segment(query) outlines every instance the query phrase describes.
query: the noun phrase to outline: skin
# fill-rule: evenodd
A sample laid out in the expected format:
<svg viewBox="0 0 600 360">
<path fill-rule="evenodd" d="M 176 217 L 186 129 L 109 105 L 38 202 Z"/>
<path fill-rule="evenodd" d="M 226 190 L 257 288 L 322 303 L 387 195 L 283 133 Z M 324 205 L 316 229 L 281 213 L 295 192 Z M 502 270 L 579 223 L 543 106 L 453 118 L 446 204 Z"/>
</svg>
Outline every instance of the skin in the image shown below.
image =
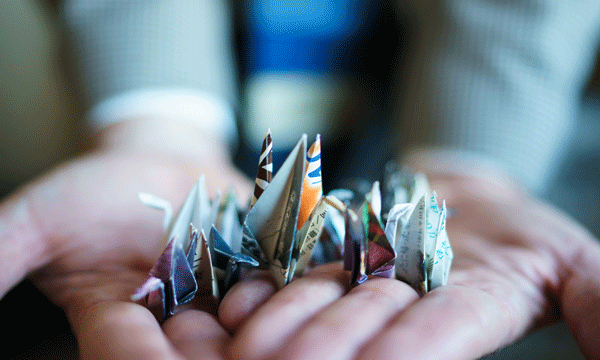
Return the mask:
<svg viewBox="0 0 600 360">
<path fill-rule="evenodd" d="M 373 279 L 346 292 L 346 280 L 341 269 L 329 269 L 327 277 L 311 277 L 293 282 L 255 310 L 246 321 L 243 316 L 230 314 L 237 301 L 237 293 L 231 293 L 221 306 L 219 314 L 222 322 L 235 333 L 228 353 L 232 358 L 255 359 L 272 358 L 315 359 L 468 359 L 480 357 L 517 340 L 535 327 L 555 322 L 564 317 L 586 357 L 592 359 L 600 358 L 600 275 L 598 261 L 600 249 L 595 239 L 574 221 L 550 206 L 528 195 L 509 180 L 491 181 L 429 171 L 432 186 L 457 214 L 448 221 L 448 232 L 455 255 L 448 285 L 431 291 L 420 299 L 412 289 L 397 281 L 388 279 Z"/>
<path fill-rule="evenodd" d="M 224 143 L 216 138 L 204 138 L 201 131 L 178 121 L 132 120 L 107 129 L 99 134 L 97 147 L 90 153 L 66 163 L 17 191 L 2 202 L 0 212 L 0 296 L 4 294 L 27 275 L 54 302 L 65 310 L 77 338 L 82 358 L 184 358 L 183 353 L 175 347 L 182 342 L 170 340 L 182 338 L 179 331 L 164 331 L 147 309 L 128 300 L 132 293 L 143 282 L 163 247 L 162 213 L 141 204 L 137 197 L 138 192 L 152 193 L 171 201 L 176 209 L 181 205 L 188 191 L 201 173 L 207 173 L 206 183 L 210 194 L 225 184 L 236 184 L 241 201 L 248 200 L 252 183 L 233 168 L 226 156 L 210 150 L 226 148 Z M 218 323 L 212 315 L 206 330 Z M 219 168 L 219 172 L 205 170 Z M 147 143 L 137 139 L 150 139 Z"/>
<path fill-rule="evenodd" d="M 587 358 L 600 358 L 600 264 L 600 249 L 595 239 L 574 221 L 548 205 L 532 197 L 507 179 L 481 180 L 424 167 L 435 190 L 457 214 L 447 221 L 455 258 L 448 285 L 434 290 L 421 298 L 408 286 L 396 280 L 373 279 L 353 289 L 348 288 L 348 275 L 339 264 L 329 264 L 312 270 L 306 277 L 295 280 L 279 292 L 268 275 L 257 271 L 230 291 L 220 305 L 217 317 L 194 307 L 183 310 L 161 325 L 144 306 L 129 302 L 129 297 L 143 281 L 162 249 L 161 214 L 140 204 L 135 195 L 142 190 L 170 200 L 177 208 L 200 173 L 206 173 L 209 192 L 232 182 L 245 199 L 250 193 L 251 183 L 235 171 L 225 156 L 219 156 L 225 143 L 214 138 L 203 138 L 202 133 L 177 122 L 130 121 L 103 131 L 96 151 L 65 164 L 14 193 L 0 205 L 0 291 L 2 295 L 27 275 L 49 298 L 64 309 L 77 336 L 82 358 L 189 358 L 216 359 L 230 357 L 248 359 L 276 358 L 381 359 L 460 359 L 477 358 L 516 340 L 533 328 L 565 318 Z"/>
</svg>

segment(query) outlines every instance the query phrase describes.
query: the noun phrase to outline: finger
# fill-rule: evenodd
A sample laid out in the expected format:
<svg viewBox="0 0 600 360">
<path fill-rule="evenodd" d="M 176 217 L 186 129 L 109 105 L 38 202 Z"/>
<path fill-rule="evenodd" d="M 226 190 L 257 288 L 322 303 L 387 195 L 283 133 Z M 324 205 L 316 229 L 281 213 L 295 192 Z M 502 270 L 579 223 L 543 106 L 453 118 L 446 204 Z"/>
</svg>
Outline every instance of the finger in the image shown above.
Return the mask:
<svg viewBox="0 0 600 360">
<path fill-rule="evenodd" d="M 299 333 L 292 338 L 291 343 L 283 348 L 279 353 L 290 359 L 349 359 L 368 341 L 378 333 L 394 316 L 419 298 L 416 292 L 408 285 L 400 281 L 388 279 L 371 279 L 355 288 L 336 302 L 319 313 L 305 325 L 298 329 Z"/>
<path fill-rule="evenodd" d="M 178 359 L 182 357 L 170 343 L 152 313 L 142 306 L 134 303 L 113 301 L 100 303 L 89 307 L 81 313 L 71 317 L 74 331 L 77 336 L 81 358 L 88 359 L 163 359 L 167 358 Z"/>
<path fill-rule="evenodd" d="M 45 238 L 42 231 L 42 227 L 33 211 L 32 206 L 26 191 L 20 191 L 1 203 L 0 208 L 0 246 L 1 250 L 0 256 L 0 298 L 13 286 L 23 279 L 28 272 L 43 265 L 48 262 L 50 257 L 49 248 L 45 242 Z"/>
<path fill-rule="evenodd" d="M 277 287 L 271 274 L 265 271 L 252 271 L 250 274 L 231 288 L 220 303 L 218 311 L 219 319 L 225 328 L 231 330 L 237 329 L 248 316 L 268 299 L 277 291 Z"/>
<path fill-rule="evenodd" d="M 231 338 L 228 332 L 220 325 L 215 317 L 205 312 L 197 310 L 185 310 L 168 319 L 163 325 L 163 330 L 175 348 L 183 354 L 187 359 L 202 359 L 211 360 L 224 358 L 224 346 Z"/>
<path fill-rule="evenodd" d="M 229 354 L 231 358 L 260 359 L 267 357 L 284 345 L 288 338 L 292 336 L 302 325 L 320 311 L 341 297 L 347 290 L 348 276 L 337 263 L 320 267 L 310 272 L 307 277 L 295 280 L 278 292 L 267 302 L 257 310 L 237 332 L 229 349 Z"/>
<path fill-rule="evenodd" d="M 429 293 L 402 313 L 379 335 L 360 352 L 357 358 L 390 359 L 408 358 L 421 359 L 465 359 L 478 358 L 507 344 L 523 334 L 524 326 L 513 308 L 484 291 L 465 287 L 448 285 L 437 289 Z"/>
</svg>

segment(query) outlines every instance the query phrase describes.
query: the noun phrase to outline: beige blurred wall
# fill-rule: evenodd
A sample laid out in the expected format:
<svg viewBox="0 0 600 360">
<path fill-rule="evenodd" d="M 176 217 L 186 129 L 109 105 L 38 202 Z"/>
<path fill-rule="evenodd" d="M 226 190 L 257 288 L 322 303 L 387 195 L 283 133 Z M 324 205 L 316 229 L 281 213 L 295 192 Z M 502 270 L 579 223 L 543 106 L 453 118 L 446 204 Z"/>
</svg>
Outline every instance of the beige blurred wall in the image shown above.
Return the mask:
<svg viewBox="0 0 600 360">
<path fill-rule="evenodd" d="M 4 194 L 17 185 L 41 172 L 61 160 L 74 154 L 78 150 L 82 106 L 76 99 L 75 92 L 61 59 L 65 44 L 60 34 L 60 25 L 54 10 L 43 1 L 26 1 L 0 1 L 0 194 Z"/>
</svg>

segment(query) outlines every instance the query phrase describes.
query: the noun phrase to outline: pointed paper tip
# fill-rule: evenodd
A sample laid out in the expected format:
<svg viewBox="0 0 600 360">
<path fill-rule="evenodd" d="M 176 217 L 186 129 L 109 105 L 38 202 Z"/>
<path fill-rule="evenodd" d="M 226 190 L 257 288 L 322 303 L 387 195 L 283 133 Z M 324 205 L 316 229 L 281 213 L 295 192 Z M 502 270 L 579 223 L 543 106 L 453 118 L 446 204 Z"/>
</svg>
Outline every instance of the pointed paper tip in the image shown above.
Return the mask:
<svg viewBox="0 0 600 360">
<path fill-rule="evenodd" d="M 306 160 L 307 148 L 307 135 L 305 134 L 303 134 L 300 139 L 297 145 L 297 148 L 299 145 L 300 149 L 300 153 L 303 154 L 302 159 L 305 160 Z"/>
<path fill-rule="evenodd" d="M 141 192 L 137 194 L 138 198 L 144 205 L 157 209 L 165 211 L 168 209 L 172 209 L 171 203 L 167 200 L 159 197 L 149 193 Z"/>
<path fill-rule="evenodd" d="M 433 190 L 430 196 L 432 204 L 435 204 L 436 207 L 439 207 L 438 201 L 437 194 L 435 190 Z"/>
<path fill-rule="evenodd" d="M 154 195 L 148 193 L 140 192 L 137 195 L 139 200 L 144 204 L 145 204 L 152 201 L 154 199 Z"/>
<path fill-rule="evenodd" d="M 152 194 L 140 192 L 138 195 L 138 199 L 146 206 L 163 211 L 164 212 L 163 221 L 163 231 L 167 232 L 172 222 L 174 213 L 172 205 L 168 200 L 164 199 Z"/>
<path fill-rule="evenodd" d="M 372 186 L 371 190 L 366 194 L 366 198 L 367 202 L 371 208 L 378 219 L 381 220 L 382 199 L 381 198 L 380 184 L 379 181 L 375 181 Z"/>
<path fill-rule="evenodd" d="M 317 154 L 315 153 L 320 153 L 321 149 L 320 135 L 318 133 L 314 142 L 313 142 L 308 151 L 308 152 L 311 157 L 315 155 Z"/>
<path fill-rule="evenodd" d="M 137 289 L 136 289 L 135 293 L 130 296 L 131 301 L 136 302 L 144 298 L 151 292 L 159 288 L 163 283 L 160 279 L 153 276 L 149 276 L 143 284 Z"/>
<path fill-rule="evenodd" d="M 312 148 L 314 146 L 319 146 L 320 148 L 321 138 L 320 134 L 316 134 L 314 143 L 313 144 L 311 147 Z"/>
<path fill-rule="evenodd" d="M 380 187 L 380 182 L 378 181 L 374 181 L 371 190 L 371 194 L 374 195 L 381 194 Z"/>
<path fill-rule="evenodd" d="M 200 228 L 199 230 L 199 234 L 200 240 L 206 242 L 207 237 L 206 237 L 204 229 Z"/>
<path fill-rule="evenodd" d="M 194 187 L 198 189 L 198 192 L 200 189 L 204 189 L 205 192 L 206 190 L 206 177 L 204 173 L 202 173 L 198 178 Z"/>
</svg>

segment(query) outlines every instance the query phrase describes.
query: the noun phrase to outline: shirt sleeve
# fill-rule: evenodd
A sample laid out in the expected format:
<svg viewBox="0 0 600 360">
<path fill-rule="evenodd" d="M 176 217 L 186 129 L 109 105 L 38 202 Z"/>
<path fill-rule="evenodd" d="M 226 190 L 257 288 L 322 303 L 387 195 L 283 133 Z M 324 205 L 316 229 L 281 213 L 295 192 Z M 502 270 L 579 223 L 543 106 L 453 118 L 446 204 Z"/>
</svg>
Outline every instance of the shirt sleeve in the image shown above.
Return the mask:
<svg viewBox="0 0 600 360">
<path fill-rule="evenodd" d="M 403 149 L 427 148 L 434 149 L 440 154 L 455 152 L 476 154 L 488 158 L 533 190 L 543 191 L 573 129 L 580 97 L 594 62 L 600 31 L 600 2 L 589 1 L 539 0 L 528 1 L 398 0 L 398 7 L 410 20 L 408 28 L 410 43 L 409 64 L 400 72 L 399 131 Z"/>
<path fill-rule="evenodd" d="M 67 28 L 71 36 L 73 51 L 83 87 L 90 104 L 89 120 L 93 126 L 101 127 L 126 118 L 139 117 L 163 117 L 191 121 L 207 131 L 230 138 L 235 134 L 233 110 L 237 103 L 236 79 L 233 52 L 233 37 L 232 14 L 224 0 L 151 0 L 147 1 L 131 0 L 71 0 L 64 2 L 62 10 Z"/>
</svg>

